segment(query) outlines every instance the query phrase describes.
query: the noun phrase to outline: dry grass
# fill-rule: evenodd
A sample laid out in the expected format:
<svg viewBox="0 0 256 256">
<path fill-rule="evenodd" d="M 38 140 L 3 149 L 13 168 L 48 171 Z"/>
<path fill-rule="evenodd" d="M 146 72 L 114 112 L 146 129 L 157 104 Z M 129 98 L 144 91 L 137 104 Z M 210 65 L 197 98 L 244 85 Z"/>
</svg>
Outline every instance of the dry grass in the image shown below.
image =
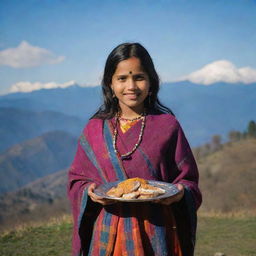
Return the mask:
<svg viewBox="0 0 256 256">
<path fill-rule="evenodd" d="M 211 217 L 218 218 L 233 218 L 240 219 L 247 218 L 256 217 L 256 209 L 251 209 L 253 210 L 241 210 L 237 211 L 223 212 L 214 210 L 208 211 L 199 210 L 198 212 L 198 216 L 199 218 L 202 217 L 213 218 Z"/>
<path fill-rule="evenodd" d="M 70 225 L 73 223 L 73 219 L 72 219 L 71 215 L 65 214 L 64 215 L 57 217 L 50 218 L 50 219 L 46 221 L 47 220 L 36 221 L 26 222 L 22 224 L 17 225 L 16 227 L 11 229 L 7 229 L 0 234 L 0 237 L 6 236 L 14 232 L 17 236 L 21 236 L 29 229 L 31 229 L 39 227 L 50 227 L 56 225 L 60 225 L 63 223 Z"/>
</svg>

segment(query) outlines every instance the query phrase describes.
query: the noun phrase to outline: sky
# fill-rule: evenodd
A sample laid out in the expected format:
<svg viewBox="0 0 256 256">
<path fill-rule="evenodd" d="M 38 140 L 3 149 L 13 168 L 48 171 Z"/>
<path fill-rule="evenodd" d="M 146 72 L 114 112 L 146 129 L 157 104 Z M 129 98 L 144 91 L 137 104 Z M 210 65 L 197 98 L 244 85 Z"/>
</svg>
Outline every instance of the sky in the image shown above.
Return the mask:
<svg viewBox="0 0 256 256">
<path fill-rule="evenodd" d="M 113 48 L 124 42 L 139 42 L 149 51 L 162 82 L 187 80 L 204 85 L 210 85 L 215 82 L 222 81 L 233 83 L 240 82 L 246 84 L 256 82 L 256 0 L 22 0 L 0 0 L 0 94 L 18 91 L 30 91 L 42 88 L 67 87 L 75 83 L 85 86 L 92 86 L 100 84 L 106 58 Z"/>
</svg>

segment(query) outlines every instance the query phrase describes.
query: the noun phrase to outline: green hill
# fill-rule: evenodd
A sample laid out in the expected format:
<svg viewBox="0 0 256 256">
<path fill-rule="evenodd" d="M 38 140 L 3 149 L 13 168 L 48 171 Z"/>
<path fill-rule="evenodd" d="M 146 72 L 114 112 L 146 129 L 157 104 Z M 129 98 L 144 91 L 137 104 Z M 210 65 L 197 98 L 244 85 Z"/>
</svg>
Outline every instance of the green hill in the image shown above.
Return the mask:
<svg viewBox="0 0 256 256">
<path fill-rule="evenodd" d="M 199 216 L 196 249 L 195 256 L 212 256 L 217 252 L 222 252 L 229 256 L 251 256 L 256 255 L 256 247 L 255 243 L 256 235 L 256 217 L 249 216 L 235 217 L 232 218 L 227 216 Z M 72 222 L 70 216 L 65 216 L 61 219 L 57 219 L 44 223 L 38 223 L 32 226 L 21 227 L 14 231 L 0 235 L 0 255 L 7 256 L 70 256 L 71 247 Z"/>
</svg>

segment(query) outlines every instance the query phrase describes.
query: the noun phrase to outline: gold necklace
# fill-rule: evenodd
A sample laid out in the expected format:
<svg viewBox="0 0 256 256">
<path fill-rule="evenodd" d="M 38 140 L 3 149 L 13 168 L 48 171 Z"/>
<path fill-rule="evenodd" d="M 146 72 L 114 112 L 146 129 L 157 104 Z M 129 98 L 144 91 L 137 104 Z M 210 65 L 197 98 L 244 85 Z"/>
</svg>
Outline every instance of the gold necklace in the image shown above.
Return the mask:
<svg viewBox="0 0 256 256">
<path fill-rule="evenodd" d="M 140 118 L 142 119 L 142 122 L 139 137 L 137 142 L 132 149 L 132 150 L 126 153 L 121 155 L 118 150 L 116 145 L 118 132 L 117 128 L 118 118 L 119 120 L 118 115 L 114 118 L 116 118 L 115 123 L 114 133 L 113 140 L 113 145 L 115 153 L 120 156 L 122 160 L 129 158 L 129 156 L 133 154 L 139 146 L 142 140 L 142 138 L 144 130 L 146 118 L 145 113 L 143 113 Z"/>
<path fill-rule="evenodd" d="M 141 119 L 143 115 L 139 115 L 141 116 L 131 119 L 130 119 L 122 117 L 119 116 L 118 119 L 120 121 L 132 122 L 137 120 Z"/>
</svg>

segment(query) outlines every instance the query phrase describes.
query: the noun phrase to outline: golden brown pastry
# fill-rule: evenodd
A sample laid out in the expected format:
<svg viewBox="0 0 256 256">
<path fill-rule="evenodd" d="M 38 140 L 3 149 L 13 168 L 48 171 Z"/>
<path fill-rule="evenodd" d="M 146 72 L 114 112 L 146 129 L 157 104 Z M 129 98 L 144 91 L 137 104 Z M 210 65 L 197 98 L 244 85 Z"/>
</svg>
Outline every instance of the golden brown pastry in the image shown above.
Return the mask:
<svg viewBox="0 0 256 256">
<path fill-rule="evenodd" d="M 153 186 L 148 184 L 148 181 L 145 180 L 141 178 L 136 177 L 136 178 L 127 179 L 127 180 L 121 182 L 116 186 L 118 187 L 113 187 L 106 193 L 108 196 L 121 198 L 126 199 L 136 199 L 134 198 L 143 199 L 152 198 L 165 193 L 165 190 L 161 188 Z"/>
<path fill-rule="evenodd" d="M 106 194 L 109 196 L 114 197 L 121 197 L 124 193 L 123 189 L 121 188 L 112 187 Z"/>
<path fill-rule="evenodd" d="M 156 196 L 162 194 L 166 193 L 165 192 L 165 190 L 161 188 L 157 187 L 147 184 L 145 185 L 141 185 L 138 190 L 140 193 L 145 195 L 148 194 L 155 194 Z"/>
<path fill-rule="evenodd" d="M 147 181 L 143 179 L 139 178 L 131 178 L 119 183 L 117 187 L 123 189 L 125 194 L 128 193 L 130 193 L 137 190 L 140 186 L 142 184 L 147 184 Z"/>
<path fill-rule="evenodd" d="M 122 198 L 127 199 L 134 199 L 140 196 L 140 195 L 139 191 L 135 191 L 130 193 L 124 194 L 123 193 Z"/>
</svg>

